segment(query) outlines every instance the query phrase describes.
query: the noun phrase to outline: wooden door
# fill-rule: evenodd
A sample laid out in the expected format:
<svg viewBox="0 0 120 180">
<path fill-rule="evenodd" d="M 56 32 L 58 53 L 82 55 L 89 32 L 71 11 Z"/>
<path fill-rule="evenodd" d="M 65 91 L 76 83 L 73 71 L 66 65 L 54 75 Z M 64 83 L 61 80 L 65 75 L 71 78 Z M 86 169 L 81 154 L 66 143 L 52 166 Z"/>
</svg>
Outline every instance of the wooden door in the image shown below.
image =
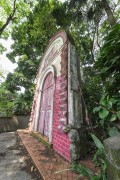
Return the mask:
<svg viewBox="0 0 120 180">
<path fill-rule="evenodd" d="M 49 129 L 50 123 L 52 116 L 52 105 L 53 101 L 52 103 L 53 99 L 53 74 L 51 73 L 49 73 L 46 77 L 43 84 L 41 99 L 40 113 L 39 118 L 39 123 L 38 130 L 43 134 L 48 137 L 49 135 Z"/>
</svg>

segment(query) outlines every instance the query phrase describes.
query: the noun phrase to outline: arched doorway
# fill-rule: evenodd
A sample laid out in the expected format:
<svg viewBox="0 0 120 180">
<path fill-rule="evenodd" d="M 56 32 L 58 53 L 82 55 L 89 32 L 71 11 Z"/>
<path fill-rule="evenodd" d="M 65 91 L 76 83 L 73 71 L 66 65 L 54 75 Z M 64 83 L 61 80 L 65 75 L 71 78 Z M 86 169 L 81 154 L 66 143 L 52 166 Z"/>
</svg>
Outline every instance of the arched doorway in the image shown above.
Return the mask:
<svg viewBox="0 0 120 180">
<path fill-rule="evenodd" d="M 53 101 L 53 79 L 54 81 L 53 77 L 53 73 L 51 72 L 49 72 L 46 76 L 43 83 L 41 96 L 40 109 L 39 116 L 38 127 L 38 131 L 40 132 L 44 135 L 48 137 L 49 137 L 49 130 L 51 129 L 49 129 L 52 119 L 53 107 L 52 109 Z"/>
</svg>

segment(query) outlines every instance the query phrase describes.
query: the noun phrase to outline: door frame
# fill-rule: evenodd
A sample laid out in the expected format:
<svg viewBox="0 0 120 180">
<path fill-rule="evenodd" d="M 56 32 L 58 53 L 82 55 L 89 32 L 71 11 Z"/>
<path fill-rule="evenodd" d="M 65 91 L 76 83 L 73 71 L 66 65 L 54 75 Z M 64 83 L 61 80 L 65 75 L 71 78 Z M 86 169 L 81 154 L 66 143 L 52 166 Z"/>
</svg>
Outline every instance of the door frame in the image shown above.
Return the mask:
<svg viewBox="0 0 120 180">
<path fill-rule="evenodd" d="M 49 66 L 48 68 L 46 68 L 45 72 L 44 70 L 42 74 L 41 72 L 41 75 L 38 81 L 39 85 L 38 91 L 38 95 L 37 104 L 36 111 L 35 115 L 36 114 L 34 126 L 34 130 L 38 131 L 39 118 L 39 114 L 41 106 L 42 89 L 43 87 L 44 81 L 47 75 L 51 72 L 52 72 L 53 76 L 53 94 L 51 108 L 52 109 L 51 112 L 52 110 L 51 116 L 49 130 L 49 135 L 48 139 L 49 137 L 49 141 L 51 144 L 52 140 L 53 124 L 53 115 L 54 103 L 54 99 L 55 83 L 55 69 L 53 65 Z"/>
</svg>

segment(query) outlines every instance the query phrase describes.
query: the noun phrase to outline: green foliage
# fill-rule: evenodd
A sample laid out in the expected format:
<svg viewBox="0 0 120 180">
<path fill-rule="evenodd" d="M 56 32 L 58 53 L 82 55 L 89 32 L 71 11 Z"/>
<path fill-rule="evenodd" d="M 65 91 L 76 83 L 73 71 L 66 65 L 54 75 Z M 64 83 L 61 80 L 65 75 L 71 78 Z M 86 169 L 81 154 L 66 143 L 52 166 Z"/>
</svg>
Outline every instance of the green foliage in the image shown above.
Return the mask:
<svg viewBox="0 0 120 180">
<path fill-rule="evenodd" d="M 6 0 L 6 2 L 3 0 L 1 0 L 0 3 L 0 8 L 1 6 L 0 13 L 1 17 L 4 17 L 4 19 L 6 15 L 9 15 L 10 11 L 11 13 L 12 8 L 9 0 Z"/>
<path fill-rule="evenodd" d="M 97 112 L 99 117 L 98 120 L 98 125 L 100 122 L 100 126 L 102 127 L 103 132 L 105 135 L 105 137 L 117 135 L 119 131 L 115 125 L 120 119 L 120 82 L 120 55 L 120 29 L 120 25 L 116 24 L 114 27 L 110 28 L 103 40 L 104 43 L 101 49 L 97 60 L 94 67 L 98 69 L 98 73 L 101 77 L 103 84 L 103 94 L 99 102 L 100 103 L 95 103 L 99 106 L 93 109 L 94 114 L 95 113 Z"/>
<path fill-rule="evenodd" d="M 72 170 L 73 170 L 77 173 L 80 174 L 79 177 L 83 177 L 82 176 L 86 177 L 90 177 L 91 180 L 92 180 L 93 177 L 95 177 L 94 173 L 88 168 L 81 164 L 72 164 L 72 168 L 71 166 Z"/>
<path fill-rule="evenodd" d="M 52 2 L 54 6 L 52 8 L 48 1 L 39 1 L 34 5 L 30 11 L 26 10 L 25 9 L 26 4 L 22 4 L 22 0 L 19 3 L 19 10 L 21 14 L 22 8 L 22 6 L 25 14 L 24 20 L 20 21 L 20 23 L 17 19 L 16 21 L 13 25 L 12 34 L 12 38 L 14 41 L 14 43 L 11 48 L 12 48 L 12 52 L 11 52 L 7 55 L 11 62 L 15 63 L 19 66 L 15 69 L 14 73 L 9 73 L 6 80 L 6 86 L 11 92 L 15 93 L 19 91 L 21 87 L 25 87 L 25 91 L 24 94 L 18 95 L 18 96 L 15 103 L 15 112 L 19 114 L 21 113 L 25 113 L 26 114 L 30 113 L 31 109 L 32 102 L 34 90 L 34 85 L 37 71 L 39 66 L 40 60 L 42 56 L 46 46 L 48 42 L 51 37 L 58 29 L 59 28 L 53 15 L 53 13 L 54 9 L 59 8 L 63 8 L 62 4 L 58 2 L 60 1 L 54 1 Z"/>
<path fill-rule="evenodd" d="M 14 111 L 14 102 L 13 102 L 15 97 L 10 91 L 6 90 L 6 88 L 3 82 L 2 84 L 1 82 L 0 87 L 0 117 L 11 117 Z"/>
<path fill-rule="evenodd" d="M 54 0 L 54 5 L 55 3 L 52 13 L 53 16 L 56 20 L 56 24 L 63 29 L 67 31 L 69 31 L 70 26 L 72 21 L 74 21 L 72 14 L 69 10 L 67 13 L 67 9 L 68 3 L 66 2 L 62 3 L 55 1 Z"/>
<path fill-rule="evenodd" d="M 26 96 L 27 92 L 26 94 L 21 94 L 23 93 L 16 95 L 16 98 L 14 102 L 14 114 L 19 115 L 29 115 L 31 111 L 32 99 L 31 101 L 29 93 L 27 98 Z M 31 98 L 33 99 L 32 96 Z"/>
<path fill-rule="evenodd" d="M 111 129 L 110 127 L 108 131 L 109 135 L 110 136 L 112 136 L 110 137 L 115 136 L 119 134 L 119 132 L 117 128 L 118 127 L 111 127 Z"/>
<path fill-rule="evenodd" d="M 95 174 L 92 170 L 79 163 L 77 164 L 72 164 L 70 169 L 67 169 L 59 171 L 56 173 L 60 173 L 67 170 L 72 170 L 76 172 L 76 173 L 80 175 L 78 177 L 77 179 L 81 177 L 85 177 L 84 178 L 86 177 L 90 179 L 91 180 L 107 180 L 106 173 L 106 159 L 104 149 L 104 147 L 100 140 L 93 134 L 91 134 L 93 140 L 97 148 L 97 150 L 94 156 L 94 159 L 95 165 L 100 166 L 101 166 L 101 173 L 99 175 Z"/>
<path fill-rule="evenodd" d="M 0 54 L 1 54 L 7 49 L 4 47 L 3 46 L 0 42 Z"/>
<path fill-rule="evenodd" d="M 110 28 L 107 34 L 103 40 L 104 44 L 101 49 L 100 52 L 97 62 L 95 64 L 95 68 L 97 68 L 103 81 L 103 83 L 107 92 L 108 92 L 112 95 L 114 95 L 117 93 L 119 93 L 120 87 L 120 68 L 120 24 L 116 24 L 114 27 Z"/>
<path fill-rule="evenodd" d="M 6 2 L 5 2 L 2 0 L 0 2 L 0 18 L 1 16 L 0 24 L 0 34 L 1 38 L 7 39 L 11 32 L 11 28 L 15 25 L 13 24 L 17 24 L 21 23 L 21 19 L 23 22 L 23 18 L 25 20 L 27 15 L 28 15 L 30 11 L 31 3 L 31 1 L 28 2 L 30 3 L 23 1 L 25 0 L 18 0 L 20 1 L 14 0 L 6 0 Z M 34 5 L 34 3 L 32 3 L 33 7 Z"/>
<path fill-rule="evenodd" d="M 95 154 L 94 155 L 94 159 L 93 159 L 95 163 L 95 165 L 100 166 L 101 166 L 101 172 L 100 179 L 105 180 L 107 180 L 106 175 L 106 171 L 107 167 L 106 162 L 106 158 L 103 144 L 101 142 L 94 134 L 91 134 L 91 136 L 97 148 L 97 150 Z"/>
<path fill-rule="evenodd" d="M 89 117 L 91 120 L 93 125 L 97 124 L 96 123 L 97 118 L 97 114 L 93 114 L 92 109 L 96 106 L 95 102 L 99 100 L 101 96 L 102 90 L 101 80 L 99 76 L 96 76 L 96 72 L 94 68 L 90 66 L 82 68 L 82 86 L 83 96 L 89 113 Z"/>
<path fill-rule="evenodd" d="M 102 152 L 104 148 L 103 144 L 102 144 L 98 138 L 93 134 L 91 134 L 92 138 L 93 139 L 95 144 L 100 151 Z"/>
<path fill-rule="evenodd" d="M 99 122 L 101 127 L 102 126 L 103 129 L 105 134 L 106 134 L 106 137 L 114 135 L 118 133 L 118 129 L 114 127 L 114 123 L 118 121 L 119 121 L 120 117 L 119 118 L 120 108 L 120 96 L 114 96 L 110 97 L 108 94 L 104 94 L 106 95 L 103 95 L 100 101 L 99 106 L 94 108 L 93 111 L 95 113 L 97 112 L 99 116 L 100 120 L 99 118 L 98 124 Z"/>
</svg>

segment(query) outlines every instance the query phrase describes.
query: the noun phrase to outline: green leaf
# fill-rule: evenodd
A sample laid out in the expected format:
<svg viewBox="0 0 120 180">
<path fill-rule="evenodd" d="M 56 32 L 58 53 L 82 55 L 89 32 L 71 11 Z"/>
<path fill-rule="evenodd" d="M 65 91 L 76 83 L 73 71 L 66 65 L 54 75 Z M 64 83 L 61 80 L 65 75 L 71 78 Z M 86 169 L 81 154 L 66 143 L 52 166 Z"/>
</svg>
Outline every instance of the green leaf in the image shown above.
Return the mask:
<svg viewBox="0 0 120 180">
<path fill-rule="evenodd" d="M 93 110 L 93 113 L 98 112 L 101 108 L 101 106 L 97 106 L 99 107 L 95 107 Z"/>
<path fill-rule="evenodd" d="M 94 176 L 90 177 L 90 180 L 100 180 L 101 179 L 100 176 Z"/>
<path fill-rule="evenodd" d="M 119 101 L 114 98 L 110 98 L 110 100 L 114 105 L 117 101 Z"/>
<path fill-rule="evenodd" d="M 105 120 L 106 119 L 104 119 L 100 120 L 101 127 L 102 126 L 104 126 Z"/>
<path fill-rule="evenodd" d="M 120 120 L 120 111 L 117 112 L 117 116 Z"/>
<path fill-rule="evenodd" d="M 101 103 L 104 107 L 105 106 L 110 109 L 112 106 L 112 101 L 108 100 L 101 100 L 100 104 Z"/>
<path fill-rule="evenodd" d="M 111 121 L 115 121 L 117 118 L 115 114 L 113 114 L 110 120 Z"/>
<path fill-rule="evenodd" d="M 92 170 L 88 168 L 81 164 L 73 164 L 72 166 L 72 170 L 73 170 L 83 176 L 88 176 L 86 177 L 93 176 L 94 176 L 94 174 Z"/>
<path fill-rule="evenodd" d="M 101 152 L 102 150 L 103 152 L 104 147 L 100 140 L 93 134 L 91 134 L 93 140 L 95 144 Z"/>
<path fill-rule="evenodd" d="M 106 102 L 106 105 L 108 108 L 112 108 L 112 100 L 111 102 L 110 100 Z"/>
<path fill-rule="evenodd" d="M 120 54 L 119 56 L 117 56 L 114 58 L 109 61 L 112 61 L 112 65 L 113 64 L 120 58 Z"/>
<path fill-rule="evenodd" d="M 119 132 L 117 128 L 115 127 L 113 127 L 109 129 L 109 132 L 108 132 L 111 137 L 119 134 Z"/>
<path fill-rule="evenodd" d="M 109 112 L 108 110 L 102 108 L 99 112 L 99 117 L 102 119 L 108 116 Z"/>
</svg>

